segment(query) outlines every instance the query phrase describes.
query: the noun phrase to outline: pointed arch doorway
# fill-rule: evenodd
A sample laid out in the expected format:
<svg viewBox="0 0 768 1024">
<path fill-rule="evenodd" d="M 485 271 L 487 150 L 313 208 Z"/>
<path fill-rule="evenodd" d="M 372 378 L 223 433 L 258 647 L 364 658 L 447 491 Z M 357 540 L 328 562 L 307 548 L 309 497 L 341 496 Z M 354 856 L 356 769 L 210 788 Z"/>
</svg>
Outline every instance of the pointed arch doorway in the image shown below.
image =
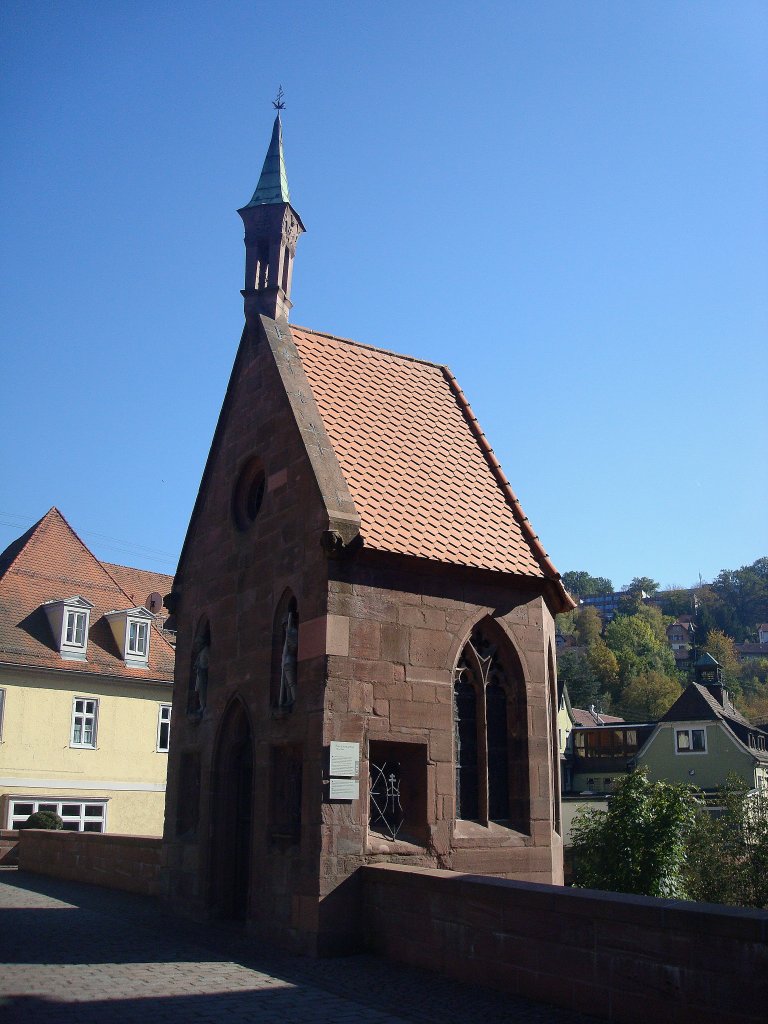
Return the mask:
<svg viewBox="0 0 768 1024">
<path fill-rule="evenodd" d="M 251 728 L 244 706 L 240 700 L 234 700 L 226 711 L 219 733 L 214 760 L 211 847 L 210 902 L 213 915 L 219 918 L 244 921 L 247 916 L 252 854 L 253 752 Z"/>
</svg>

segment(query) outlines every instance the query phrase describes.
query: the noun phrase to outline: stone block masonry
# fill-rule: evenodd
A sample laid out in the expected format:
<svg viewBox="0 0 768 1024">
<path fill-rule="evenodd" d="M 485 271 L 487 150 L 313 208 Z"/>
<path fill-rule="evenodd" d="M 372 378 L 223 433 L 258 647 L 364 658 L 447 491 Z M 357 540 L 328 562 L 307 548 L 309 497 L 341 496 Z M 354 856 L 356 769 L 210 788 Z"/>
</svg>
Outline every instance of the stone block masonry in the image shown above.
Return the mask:
<svg viewBox="0 0 768 1024">
<path fill-rule="evenodd" d="M 364 867 L 361 871 L 364 931 L 369 948 L 394 960 L 437 971 L 457 980 L 483 985 L 624 1024 L 686 1024 L 762 1024 L 768 1004 L 768 916 L 766 912 L 543 885 L 389 864 Z"/>
<path fill-rule="evenodd" d="M 162 839 L 149 837 L 31 829 L 19 831 L 19 866 L 21 870 L 79 882 L 83 882 L 140 894 L 154 896 L 158 894 Z"/>
<path fill-rule="evenodd" d="M 5 866 L 10 866 L 16 864 L 18 860 L 18 831 L 14 830 L 0 830 L 0 865 Z"/>
</svg>

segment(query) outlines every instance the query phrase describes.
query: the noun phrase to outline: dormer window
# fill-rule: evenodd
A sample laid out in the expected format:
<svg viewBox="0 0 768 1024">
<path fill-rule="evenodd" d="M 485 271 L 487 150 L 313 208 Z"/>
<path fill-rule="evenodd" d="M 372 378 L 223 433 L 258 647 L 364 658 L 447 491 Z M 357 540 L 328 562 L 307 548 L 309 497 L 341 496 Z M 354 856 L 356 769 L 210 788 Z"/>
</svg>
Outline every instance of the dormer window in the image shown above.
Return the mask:
<svg viewBox="0 0 768 1024">
<path fill-rule="evenodd" d="M 65 635 L 65 644 L 70 647 L 81 648 L 85 647 L 85 640 L 87 629 L 87 622 L 88 618 L 87 613 L 82 611 L 66 610 Z"/>
<path fill-rule="evenodd" d="M 128 633 L 127 656 L 142 658 L 146 659 L 148 653 L 149 635 L 149 623 L 130 619 L 128 623 Z"/>
<path fill-rule="evenodd" d="M 150 640 L 150 625 L 155 616 L 144 607 L 137 607 L 131 609 L 117 610 L 106 613 L 105 617 L 109 623 L 119 651 L 127 666 L 145 667 L 148 663 Z"/>
<path fill-rule="evenodd" d="M 46 602 L 43 607 L 50 624 L 56 644 L 62 658 L 69 660 L 85 660 L 87 649 L 90 613 L 94 605 L 79 595 L 66 599 Z"/>
</svg>

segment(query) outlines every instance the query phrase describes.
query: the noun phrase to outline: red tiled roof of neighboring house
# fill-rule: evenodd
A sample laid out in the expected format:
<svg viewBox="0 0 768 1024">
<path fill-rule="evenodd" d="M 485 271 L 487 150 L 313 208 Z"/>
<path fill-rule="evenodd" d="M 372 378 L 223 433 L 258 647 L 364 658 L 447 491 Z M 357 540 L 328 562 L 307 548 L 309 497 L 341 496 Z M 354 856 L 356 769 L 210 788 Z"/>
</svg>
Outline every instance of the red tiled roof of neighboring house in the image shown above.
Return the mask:
<svg viewBox="0 0 768 1024">
<path fill-rule="evenodd" d="M 581 726 L 594 727 L 597 725 L 624 722 L 623 718 L 600 713 L 594 714 L 586 709 L 572 708 L 572 714 L 575 724 Z"/>
<path fill-rule="evenodd" d="M 559 579 L 509 485 L 459 386 L 446 367 L 299 327 L 290 328 L 321 415 L 361 520 L 361 531 L 367 548 L 539 578 Z M 568 595 L 558 583 L 564 605 L 570 607 Z"/>
<path fill-rule="evenodd" d="M 167 594 L 173 577 L 102 564 L 80 539 L 57 509 L 53 507 L 48 513 L 0 555 L 0 662 L 82 673 L 105 674 L 141 680 L 148 679 L 173 680 L 174 650 L 160 630 L 153 623 L 149 653 L 149 663 L 146 668 L 128 667 L 120 655 L 104 613 L 127 609 L 143 604 L 149 592 L 136 594 L 136 599 L 124 589 L 118 576 L 122 575 L 122 581 L 153 582 L 152 588 Z M 47 601 L 68 599 L 78 595 L 92 603 L 86 660 L 63 660 L 58 650 L 43 606 Z M 112 573 L 115 568 L 122 569 L 122 573 Z"/>
<path fill-rule="evenodd" d="M 748 642 L 737 642 L 733 644 L 735 652 L 739 655 L 749 655 L 758 657 L 763 656 L 768 657 L 768 643 Z"/>
<path fill-rule="evenodd" d="M 134 605 L 144 605 L 151 593 L 159 593 L 162 598 L 168 593 L 173 580 L 173 576 L 106 562 L 101 562 L 103 566 L 118 583 L 123 591 L 130 597 Z"/>
</svg>

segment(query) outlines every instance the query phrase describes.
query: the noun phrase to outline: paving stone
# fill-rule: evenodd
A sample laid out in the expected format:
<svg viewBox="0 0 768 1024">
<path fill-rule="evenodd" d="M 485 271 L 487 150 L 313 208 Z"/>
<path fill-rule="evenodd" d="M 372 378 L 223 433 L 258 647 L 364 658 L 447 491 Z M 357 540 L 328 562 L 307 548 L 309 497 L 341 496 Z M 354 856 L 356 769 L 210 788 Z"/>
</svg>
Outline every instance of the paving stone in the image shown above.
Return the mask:
<svg viewBox="0 0 768 1024">
<path fill-rule="evenodd" d="M 464 1024 L 475 1021 L 497 1024 L 587 1024 L 594 1019 L 445 979 L 436 975 L 366 955 L 316 961 L 280 953 L 228 926 L 197 924 L 165 916 L 149 898 L 0 869 L 0 1021 L 4 1024 L 282 1024 Z"/>
</svg>

